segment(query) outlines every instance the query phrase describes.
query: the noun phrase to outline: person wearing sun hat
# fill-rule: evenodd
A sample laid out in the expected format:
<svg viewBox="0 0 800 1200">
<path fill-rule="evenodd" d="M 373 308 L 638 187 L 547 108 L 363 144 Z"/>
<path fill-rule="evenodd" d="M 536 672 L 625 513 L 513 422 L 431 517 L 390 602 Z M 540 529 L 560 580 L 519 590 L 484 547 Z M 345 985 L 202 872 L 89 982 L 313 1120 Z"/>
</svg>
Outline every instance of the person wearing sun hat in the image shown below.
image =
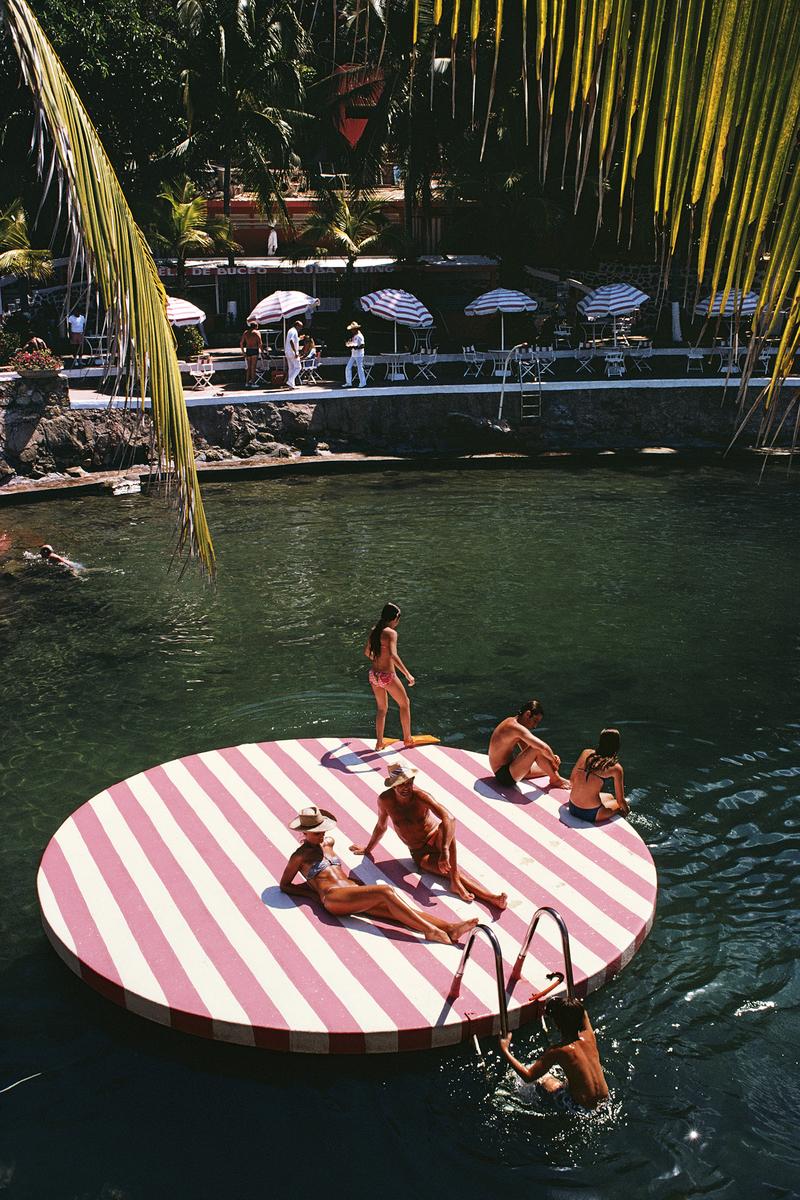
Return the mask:
<svg viewBox="0 0 800 1200">
<path fill-rule="evenodd" d="M 360 325 L 354 321 L 347 326 L 347 331 L 350 336 L 345 345 L 350 349 L 350 356 L 345 369 L 345 387 L 351 387 L 354 368 L 357 368 L 359 377 L 359 388 L 366 387 L 366 378 L 363 366 L 365 341 Z"/>
<path fill-rule="evenodd" d="M 280 881 L 281 891 L 290 896 L 320 899 L 326 910 L 334 916 L 359 915 L 394 921 L 425 936 L 427 940 L 448 944 L 456 942 L 477 924 L 477 919 L 466 921 L 446 921 L 429 913 L 424 914 L 386 883 L 366 885 L 348 875 L 339 857 L 333 853 L 334 840 L 328 832 L 336 826 L 336 817 L 313 803 L 301 809 L 288 827 L 301 833 L 303 841 L 289 859 Z M 304 877 L 305 883 L 294 883 L 298 873 Z"/>
<path fill-rule="evenodd" d="M 398 836 L 408 847 L 417 869 L 448 878 L 450 890 L 466 902 L 477 898 L 501 910 L 507 906 L 507 893 L 494 893 L 459 868 L 455 835 L 456 821 L 448 810 L 415 783 L 416 769 L 400 761 L 387 764 L 386 788 L 378 798 L 378 819 L 368 843 L 364 846 L 353 845 L 349 848 L 355 853 L 369 857 L 375 845 L 379 842 L 390 822 Z"/>
</svg>

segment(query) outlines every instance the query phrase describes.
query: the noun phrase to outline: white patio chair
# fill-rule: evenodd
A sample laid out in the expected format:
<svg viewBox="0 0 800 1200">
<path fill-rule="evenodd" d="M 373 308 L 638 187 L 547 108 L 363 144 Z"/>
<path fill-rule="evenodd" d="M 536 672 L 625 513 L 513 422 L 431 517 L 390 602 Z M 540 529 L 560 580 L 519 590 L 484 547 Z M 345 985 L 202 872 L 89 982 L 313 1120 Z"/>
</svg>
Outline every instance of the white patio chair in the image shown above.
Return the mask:
<svg viewBox="0 0 800 1200">
<path fill-rule="evenodd" d="M 214 374 L 214 366 L 212 361 L 197 361 L 189 363 L 189 373 L 194 382 L 192 390 L 199 390 L 210 385 Z"/>
<path fill-rule="evenodd" d="M 438 353 L 435 349 L 425 352 L 422 351 L 412 357 L 412 364 L 415 372 L 414 379 L 424 379 L 435 382 L 436 378 L 434 369 L 438 358 Z"/>
<path fill-rule="evenodd" d="M 592 347 L 580 345 L 575 353 L 576 363 L 576 374 L 586 373 L 587 374 L 592 374 L 593 366 L 593 361 L 596 355 L 595 351 Z"/>
<path fill-rule="evenodd" d="M 462 349 L 465 367 L 464 372 L 464 378 L 471 376 L 476 378 L 480 376 L 485 360 L 478 353 L 475 349 L 474 344 L 469 346 L 465 345 Z"/>
<path fill-rule="evenodd" d="M 572 343 L 572 330 L 570 326 L 565 324 L 559 324 L 554 331 L 554 337 L 556 348 L 570 348 Z"/>
<path fill-rule="evenodd" d="M 609 351 L 605 356 L 605 371 L 607 378 L 616 377 L 623 377 L 626 373 L 625 361 L 624 354 L 619 351 Z"/>
<path fill-rule="evenodd" d="M 687 352 L 687 356 L 686 375 L 694 373 L 702 376 L 704 372 L 704 353 L 702 349 L 698 347 L 690 347 Z"/>
<path fill-rule="evenodd" d="M 538 367 L 538 372 L 540 378 L 546 375 L 554 375 L 557 361 L 556 355 L 552 348 L 538 350 L 535 355 Z"/>
<path fill-rule="evenodd" d="M 629 351 L 629 356 L 637 370 L 641 375 L 645 372 L 652 373 L 652 367 L 650 361 L 653 356 L 653 346 L 643 346 Z"/>
<path fill-rule="evenodd" d="M 285 360 L 276 359 L 264 354 L 260 354 L 257 361 L 254 382 L 258 386 L 266 386 L 266 384 L 271 382 L 271 373 L 274 366 L 282 365 L 285 372 L 286 368 Z"/>
<path fill-rule="evenodd" d="M 315 351 L 300 361 L 300 370 L 298 381 L 301 384 L 321 384 L 322 380 L 319 374 L 319 357 Z"/>
</svg>

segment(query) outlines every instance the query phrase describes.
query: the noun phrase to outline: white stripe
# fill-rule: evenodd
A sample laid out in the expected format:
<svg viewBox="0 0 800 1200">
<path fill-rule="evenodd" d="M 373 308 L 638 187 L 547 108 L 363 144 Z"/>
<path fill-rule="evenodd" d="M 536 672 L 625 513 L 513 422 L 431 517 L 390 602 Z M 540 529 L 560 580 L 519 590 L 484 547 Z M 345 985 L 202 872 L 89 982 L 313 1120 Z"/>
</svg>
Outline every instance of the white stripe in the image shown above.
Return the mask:
<svg viewBox="0 0 800 1200">
<path fill-rule="evenodd" d="M 77 958 L 77 951 L 70 929 L 65 921 L 43 867 L 38 871 L 37 886 L 41 911 L 53 935 L 58 938 L 67 950 Z"/>
<path fill-rule="evenodd" d="M 250 1019 L 199 941 L 166 885 L 129 826 L 114 797 L 105 794 L 90 801 L 99 820 L 124 862 L 142 898 L 180 962 L 191 984 L 210 1015 L 218 1014 L 223 1023 L 251 1027 Z M 128 780 L 131 792 L 146 810 L 154 812 L 161 799 L 147 777 L 143 773 Z M 156 827 L 156 836 L 163 836 L 163 831 Z M 178 1007 L 165 998 L 165 1003 Z"/>
<path fill-rule="evenodd" d="M 94 924 L 116 969 L 126 994 L 125 1005 L 132 1011 L 140 1011 L 136 1001 L 138 997 L 167 1005 L 167 999 L 133 935 L 110 887 L 91 854 L 76 824 L 71 819 L 62 826 L 56 837 Z M 87 962 L 91 966 L 101 974 L 97 967 Z"/>
<path fill-rule="evenodd" d="M 287 896 L 281 898 L 279 919 L 282 927 L 288 932 L 307 964 L 303 969 L 320 976 L 346 1007 L 364 1031 L 378 1027 L 391 1028 L 392 1021 L 359 980 L 353 978 L 323 935 L 317 923 L 309 920 L 307 912 Z M 213 802 L 197 786 L 186 771 L 186 780 L 175 775 L 174 780 L 223 851 L 247 879 L 256 895 L 260 895 L 267 883 L 277 886 L 278 878 L 250 848 Z M 199 755 L 200 759 L 231 795 L 239 806 L 262 831 L 269 841 L 289 857 L 297 847 L 297 841 L 217 750 Z M 325 1027 L 325 1022 L 317 1018 L 316 1027 Z M 307 1006 L 305 999 L 300 997 L 302 1006 Z M 295 1012 L 292 1025 L 298 1024 Z"/>
<path fill-rule="evenodd" d="M 357 918 L 339 917 L 340 921 L 358 937 L 359 943 L 383 973 L 393 980 L 396 986 L 411 998 L 421 1017 L 431 1025 L 437 1024 L 441 1018 L 444 999 L 441 992 L 429 980 L 377 925 L 372 926 L 368 934 Z M 299 808 L 308 803 L 308 799 L 257 744 L 238 747 L 259 773 Z M 429 955 L 433 955 L 454 975 L 458 964 L 458 954 L 455 948 L 423 941 L 420 937 L 420 944 L 414 955 L 423 965 Z M 462 1019 L 451 1009 L 445 1017 L 445 1022 L 450 1023 Z M 281 743 L 293 755 L 297 754 L 298 744 L 294 743 Z M 326 791 L 331 782 L 326 779 Z"/>
</svg>

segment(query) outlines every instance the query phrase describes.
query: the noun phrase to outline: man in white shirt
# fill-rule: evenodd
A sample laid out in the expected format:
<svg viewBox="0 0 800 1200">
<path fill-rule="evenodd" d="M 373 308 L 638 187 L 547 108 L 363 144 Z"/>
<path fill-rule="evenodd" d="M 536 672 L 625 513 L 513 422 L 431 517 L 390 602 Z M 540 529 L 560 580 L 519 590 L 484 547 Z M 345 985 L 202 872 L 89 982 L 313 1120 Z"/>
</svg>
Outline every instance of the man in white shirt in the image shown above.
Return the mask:
<svg viewBox="0 0 800 1200">
<path fill-rule="evenodd" d="M 287 331 L 284 350 L 287 363 L 287 386 L 294 390 L 297 385 L 296 381 L 301 369 L 300 357 L 299 334 L 303 327 L 303 320 L 297 320 Z"/>
<path fill-rule="evenodd" d="M 69 330 L 69 338 L 70 342 L 73 347 L 73 366 L 80 362 L 82 355 L 86 317 L 82 314 L 75 313 L 69 315 L 67 319 Z"/>
<path fill-rule="evenodd" d="M 363 365 L 365 341 L 360 325 L 353 321 L 347 328 L 347 332 L 351 335 L 346 345 L 350 350 L 350 358 L 346 364 L 345 375 L 345 387 L 349 388 L 352 384 L 353 369 L 357 367 L 359 378 L 359 388 L 366 387 L 366 379 Z"/>
</svg>

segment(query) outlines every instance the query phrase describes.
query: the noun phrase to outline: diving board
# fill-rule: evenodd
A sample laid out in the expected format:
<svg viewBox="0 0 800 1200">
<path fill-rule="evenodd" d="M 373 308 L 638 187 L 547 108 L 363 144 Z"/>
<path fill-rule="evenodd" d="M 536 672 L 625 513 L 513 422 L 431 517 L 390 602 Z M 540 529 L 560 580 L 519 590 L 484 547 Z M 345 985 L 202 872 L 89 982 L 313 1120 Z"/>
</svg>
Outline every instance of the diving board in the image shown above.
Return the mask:
<svg viewBox="0 0 800 1200">
<path fill-rule="evenodd" d="M 277 882 L 299 838 L 286 826 L 300 807 L 312 802 L 336 815 L 335 852 L 363 883 L 386 881 L 448 920 L 476 916 L 493 927 L 501 944 L 507 981 L 534 909 L 548 904 L 561 912 L 569 927 L 576 987 L 581 996 L 598 988 L 629 962 L 652 927 L 657 893 L 656 871 L 647 847 L 631 824 L 619 818 L 596 827 L 568 816 L 565 791 L 525 783 L 516 791 L 495 784 L 484 755 L 438 744 L 377 752 L 359 738 L 317 738 L 240 745 L 163 763 L 110 787 L 74 811 L 45 849 L 37 881 L 44 928 L 58 955 L 89 985 L 133 1013 L 196 1035 L 277 1050 L 313 1053 L 365 1053 L 441 1047 L 498 1030 L 498 1000 L 491 949 L 483 942 L 474 947 L 458 996 L 449 996 L 461 949 L 428 942 L 408 930 L 359 917 L 333 918 L 318 902 L 282 895 Z M 369 860 L 353 854 L 348 846 L 368 841 L 388 762 L 399 758 L 418 768 L 417 783 L 443 803 L 455 816 L 461 867 L 510 898 L 503 913 L 450 896 L 439 879 L 418 873 L 405 847 L 390 829 Z M 563 968 L 558 928 L 543 920 L 530 949 L 522 975 L 508 990 L 509 1023 L 513 1029 L 536 1015 L 530 996 L 546 986 L 546 974 Z"/>
</svg>

